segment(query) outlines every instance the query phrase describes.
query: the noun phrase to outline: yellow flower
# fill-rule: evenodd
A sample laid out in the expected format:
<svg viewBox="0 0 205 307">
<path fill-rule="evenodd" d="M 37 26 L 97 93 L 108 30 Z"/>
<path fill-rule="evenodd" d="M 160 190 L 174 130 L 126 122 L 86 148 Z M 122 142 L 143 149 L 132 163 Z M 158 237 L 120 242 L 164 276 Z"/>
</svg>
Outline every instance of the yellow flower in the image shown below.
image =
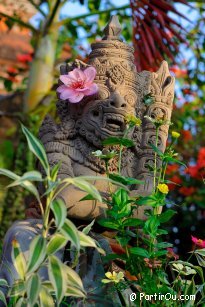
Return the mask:
<svg viewBox="0 0 205 307">
<path fill-rule="evenodd" d="M 172 134 L 172 137 L 177 139 L 178 138 L 180 137 L 180 133 L 176 132 L 177 131 L 172 131 L 171 136 Z"/>
<path fill-rule="evenodd" d="M 111 282 L 118 283 L 123 280 L 124 280 L 124 276 L 123 272 L 116 273 L 114 270 L 112 273 L 110 272 L 105 273 L 105 277 L 106 275 L 107 279 L 102 279 L 102 283 L 109 283 Z"/>
<path fill-rule="evenodd" d="M 158 187 L 158 189 L 161 193 L 166 194 L 169 192 L 169 189 L 167 185 L 165 184 L 158 184 L 157 189 Z"/>
<path fill-rule="evenodd" d="M 140 126 L 141 124 L 141 119 L 134 116 L 135 115 L 129 114 L 125 117 L 127 123 L 131 124 L 133 126 Z"/>
</svg>

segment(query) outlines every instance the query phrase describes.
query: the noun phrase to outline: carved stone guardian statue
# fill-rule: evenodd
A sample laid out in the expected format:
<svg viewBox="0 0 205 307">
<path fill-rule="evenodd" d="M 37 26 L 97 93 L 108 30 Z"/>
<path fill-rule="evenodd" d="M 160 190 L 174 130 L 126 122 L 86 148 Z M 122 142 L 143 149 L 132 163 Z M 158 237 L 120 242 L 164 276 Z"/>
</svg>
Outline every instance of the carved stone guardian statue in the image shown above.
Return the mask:
<svg viewBox="0 0 205 307">
<path fill-rule="evenodd" d="M 58 100 L 57 105 L 58 114 L 60 118 L 60 124 L 56 124 L 49 115 L 45 118 L 39 132 L 39 136 L 45 148 L 51 167 L 61 161 L 59 177 L 71 177 L 85 175 L 105 176 L 105 165 L 103 161 L 93 155 L 92 152 L 103 148 L 102 141 L 111 136 L 122 137 L 126 126 L 125 118 L 129 113 L 141 118 L 142 126 L 133 128 L 129 136 L 133 141 L 135 146 L 124 151 L 122 159 L 122 175 L 144 180 L 144 185 L 132 187 L 132 193 L 146 195 L 153 190 L 153 179 L 147 166 L 153 163 L 154 155 L 149 143 L 155 143 L 155 127 L 145 116 L 170 120 L 174 93 L 174 79 L 169 72 L 167 62 L 163 61 L 157 73 L 147 71 L 137 72 L 134 63 L 133 48 L 120 40 L 121 28 L 117 17 L 113 16 L 104 30 L 104 35 L 101 41 L 92 44 L 88 62 L 84 63 L 78 60 L 61 66 L 61 75 L 65 75 L 77 68 L 84 70 L 89 67 L 94 67 L 97 71 L 94 82 L 97 84 L 98 90 L 96 94 L 85 96 L 77 103 L 72 103 L 68 100 Z M 6 278 L 10 284 L 14 281 L 16 273 L 11 260 L 11 244 L 12 238 L 16 237 L 26 254 L 31 240 L 41 229 L 41 219 L 29 219 L 25 221 L 15 223 L 8 231 L 5 238 L 3 250 L 3 262 L 0 268 L 0 278 Z M 64 199 L 68 209 L 68 216 L 72 219 L 80 221 L 89 221 L 106 214 L 106 205 L 92 201 L 78 202 L 86 194 L 70 186 L 59 195 Z M 100 257 L 95 252 L 90 252 L 90 257 L 84 274 L 82 278 L 85 283 L 85 289 L 89 290 L 92 286 L 86 275 L 94 282 L 97 274 L 103 278 L 102 269 L 97 268 L 96 262 Z M 168 131 L 168 125 L 162 125 L 159 132 L 159 147 L 162 152 L 165 148 Z M 106 181 L 95 181 L 95 185 L 101 192 L 105 193 L 109 190 Z M 116 171 L 117 164 L 114 157 L 109 166 L 109 171 Z M 144 97 L 151 96 L 154 102 L 147 105 Z M 13 276 L 6 270 L 7 265 L 12 269 Z M 104 248 L 109 251 L 109 246 L 104 242 Z M 143 216 L 138 211 L 138 216 Z"/>
</svg>

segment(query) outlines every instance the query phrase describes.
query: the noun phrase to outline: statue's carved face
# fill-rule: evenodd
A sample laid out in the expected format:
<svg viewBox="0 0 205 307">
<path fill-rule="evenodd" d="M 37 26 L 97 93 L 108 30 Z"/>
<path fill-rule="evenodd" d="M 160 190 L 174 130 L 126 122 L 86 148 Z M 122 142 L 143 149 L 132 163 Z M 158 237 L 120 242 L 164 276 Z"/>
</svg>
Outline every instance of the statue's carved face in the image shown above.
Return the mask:
<svg viewBox="0 0 205 307">
<path fill-rule="evenodd" d="M 127 86 L 122 86 L 111 90 L 103 85 L 99 85 L 99 90 L 98 94 L 96 98 L 86 102 L 83 108 L 82 114 L 78 121 L 78 127 L 80 135 L 86 135 L 89 141 L 91 141 L 97 146 L 101 144 L 101 141 L 105 139 L 110 136 L 122 136 L 124 132 L 126 125 L 125 118 L 127 114 L 131 114 L 135 115 L 135 107 L 137 98 L 134 90 Z"/>
</svg>

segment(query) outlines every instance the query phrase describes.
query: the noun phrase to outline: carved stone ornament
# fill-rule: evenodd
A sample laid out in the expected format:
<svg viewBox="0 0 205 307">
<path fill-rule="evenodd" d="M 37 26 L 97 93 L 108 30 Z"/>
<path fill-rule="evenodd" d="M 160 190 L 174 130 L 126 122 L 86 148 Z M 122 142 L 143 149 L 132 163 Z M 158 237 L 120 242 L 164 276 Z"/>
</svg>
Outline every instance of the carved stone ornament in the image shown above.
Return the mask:
<svg viewBox="0 0 205 307">
<path fill-rule="evenodd" d="M 117 16 L 113 16 L 104 30 L 104 36 L 102 40 L 91 45 L 91 52 L 87 63 L 78 60 L 61 66 L 61 74 L 66 74 L 75 68 L 85 69 L 90 66 L 94 66 L 97 72 L 94 82 L 98 85 L 98 93 L 94 95 L 85 97 L 78 103 L 71 103 L 67 100 L 58 100 L 57 108 L 61 123 L 56 125 L 49 115 L 44 120 L 39 133 L 40 138 L 45 147 L 50 166 L 54 166 L 61 160 L 60 178 L 84 175 L 98 175 L 105 176 L 105 165 L 103 161 L 93 156 L 92 152 L 102 148 L 102 141 L 111 136 L 122 137 L 125 129 L 125 116 L 130 113 L 142 119 L 142 127 L 135 127 L 129 137 L 135 142 L 135 147 L 124 151 L 122 161 L 122 174 L 131 177 L 144 180 L 144 185 L 132 187 L 132 194 L 138 194 L 145 195 L 151 192 L 153 187 L 153 179 L 147 166 L 153 163 L 154 155 L 149 143 L 155 143 L 155 127 L 149 120 L 144 118 L 145 115 L 155 118 L 170 120 L 174 93 L 174 78 L 170 75 L 167 62 L 163 61 L 157 72 L 142 71 L 138 74 L 134 63 L 133 48 L 120 40 L 121 28 Z M 93 201 L 78 202 L 86 194 L 73 187 L 69 187 L 60 194 L 68 206 L 68 215 L 74 218 L 90 220 L 106 213 L 106 205 L 100 204 Z M 164 151 L 168 132 L 168 125 L 160 126 L 159 139 L 160 150 Z M 99 190 L 105 194 L 108 190 L 107 181 L 100 180 L 94 183 Z M 143 98 L 147 95 L 152 95 L 154 102 L 150 105 L 146 105 Z M 116 171 L 116 160 L 112 159 L 109 166 L 110 171 Z"/>
</svg>

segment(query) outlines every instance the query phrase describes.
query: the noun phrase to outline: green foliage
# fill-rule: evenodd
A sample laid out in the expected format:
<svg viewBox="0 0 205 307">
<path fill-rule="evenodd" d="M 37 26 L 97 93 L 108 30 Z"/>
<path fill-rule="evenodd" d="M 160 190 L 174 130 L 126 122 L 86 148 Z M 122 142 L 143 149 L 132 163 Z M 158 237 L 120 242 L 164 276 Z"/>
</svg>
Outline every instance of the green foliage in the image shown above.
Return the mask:
<svg viewBox="0 0 205 307">
<path fill-rule="evenodd" d="M 89 193 L 96 199 L 101 201 L 101 197 L 98 191 L 88 182 L 83 178 L 70 178 L 62 180 L 58 179 L 57 176 L 59 165 L 56 165 L 51 171 L 50 169 L 45 151 L 41 144 L 28 129 L 22 126 L 23 133 L 25 134 L 30 149 L 39 160 L 44 168 L 46 175 L 44 179 L 38 171 L 31 171 L 24 173 L 21 177 L 6 169 L 0 169 L 0 174 L 8 177 L 15 181 L 7 187 L 21 186 L 34 194 L 41 208 L 43 223 L 41 232 L 32 239 L 29 249 L 28 260 L 26 260 L 19 244 L 15 238 L 12 243 L 12 261 L 19 276 L 9 290 L 10 306 L 54 306 L 56 299 L 58 305 L 62 301 L 64 297 L 71 296 L 76 297 L 85 298 L 86 294 L 81 279 L 73 269 L 69 268 L 59 259 L 54 254 L 65 246 L 69 241 L 76 252 L 76 258 L 77 260 L 81 248 L 90 247 L 96 248 L 100 253 L 104 254 L 104 252 L 93 239 L 86 234 L 92 228 L 92 223 L 84 233 L 78 230 L 70 220 L 66 218 L 67 214 L 67 210 L 64 203 L 61 199 L 56 197 L 59 193 L 59 189 L 71 184 Z M 46 205 L 43 209 L 38 191 L 32 182 L 40 182 L 44 183 L 46 199 Z M 43 267 L 48 267 L 48 280 L 42 280 L 39 274 L 39 270 Z M 1 278 L 0 285 L 7 288 L 7 282 Z M 5 295 L 0 291 L 0 300 L 5 302 Z M 52 211 L 55 217 L 49 222 L 50 211 Z M 72 263 L 74 268 L 77 263 Z M 51 228 L 55 231 L 50 232 Z M 52 225 L 56 225 L 53 229 Z"/>
</svg>

